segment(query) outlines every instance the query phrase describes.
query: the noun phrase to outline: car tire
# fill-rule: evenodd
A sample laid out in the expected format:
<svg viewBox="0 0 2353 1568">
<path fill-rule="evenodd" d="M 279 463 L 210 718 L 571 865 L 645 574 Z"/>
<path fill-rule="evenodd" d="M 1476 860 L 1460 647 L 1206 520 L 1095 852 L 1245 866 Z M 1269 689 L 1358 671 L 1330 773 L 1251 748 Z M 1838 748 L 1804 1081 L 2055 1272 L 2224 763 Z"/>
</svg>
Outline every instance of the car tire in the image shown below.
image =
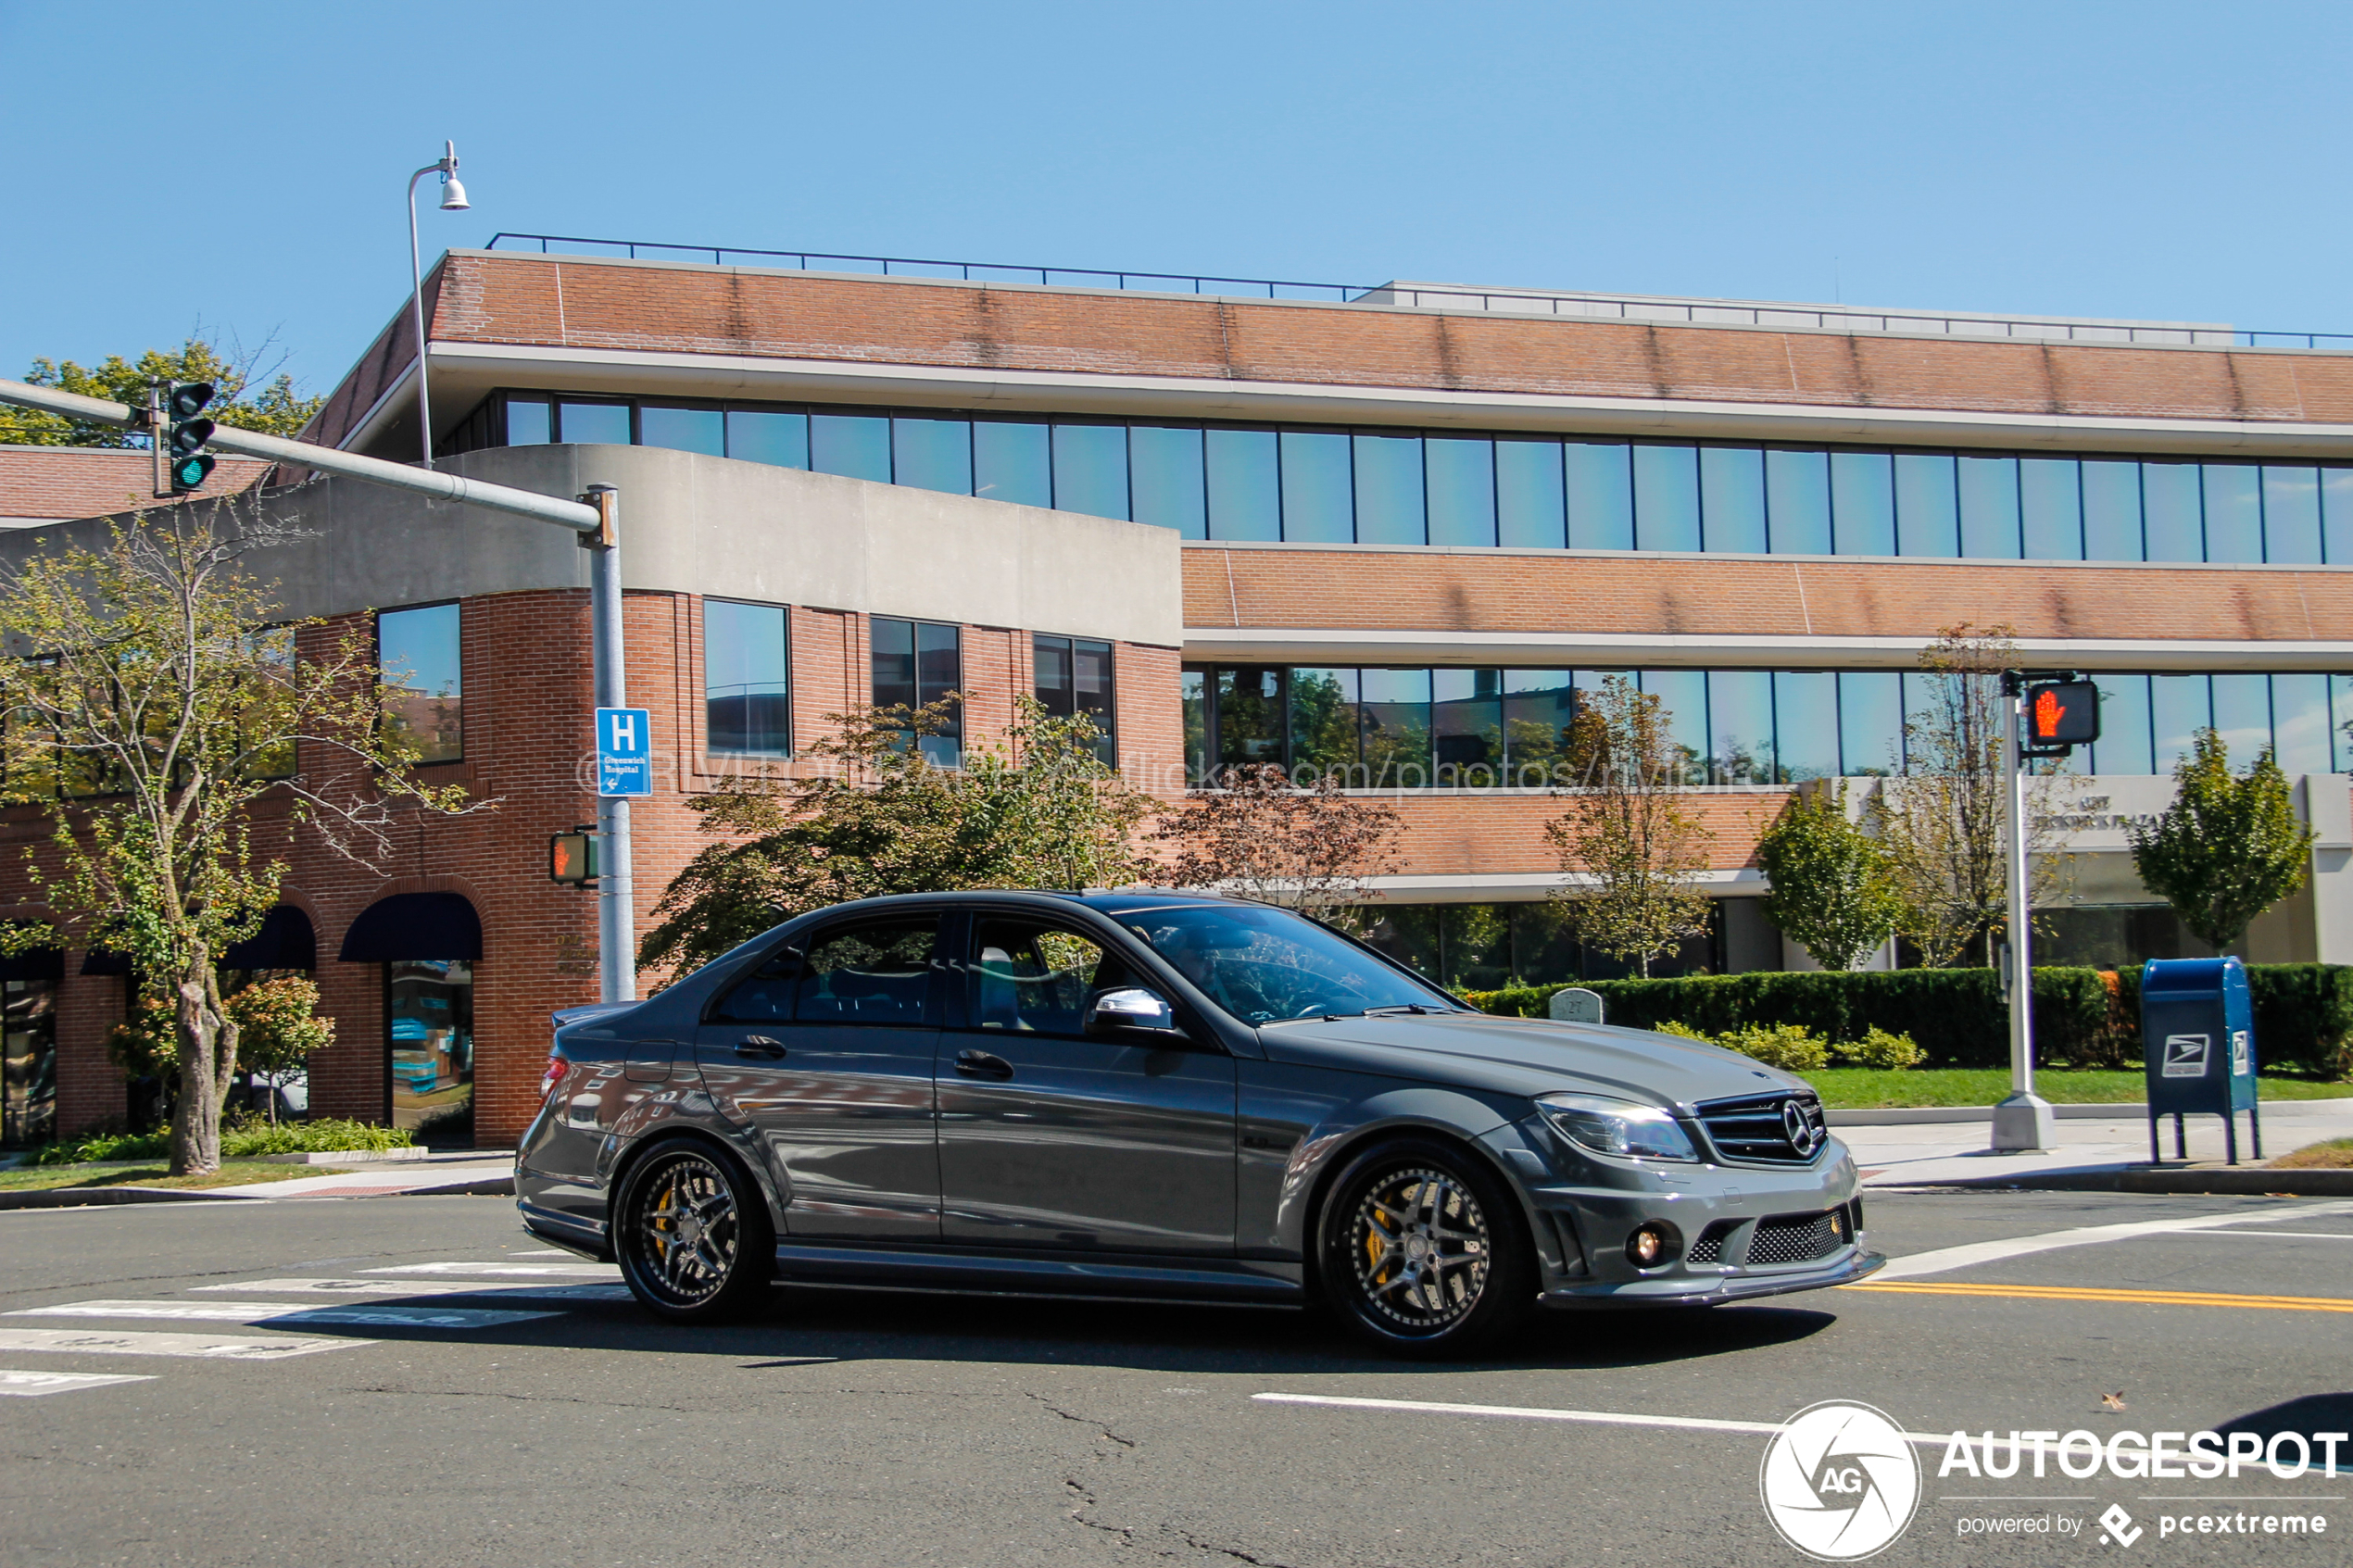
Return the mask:
<svg viewBox="0 0 2353 1568">
<path fill-rule="evenodd" d="M 1382 1142 L 1354 1157 L 1333 1182 L 1318 1219 L 1317 1273 L 1325 1304 L 1353 1333 L 1391 1354 L 1429 1359 L 1472 1355 L 1493 1345 L 1523 1320 L 1533 1306 L 1536 1276 L 1530 1243 L 1517 1201 L 1506 1185 L 1472 1154 L 1436 1139 L 1403 1138 Z"/>
<path fill-rule="evenodd" d="M 659 1143 L 630 1167 L 614 1208 L 613 1252 L 635 1299 L 659 1316 L 677 1323 L 710 1323 L 733 1317 L 763 1295 L 774 1271 L 774 1236 L 763 1194 L 735 1160 L 698 1139 L 672 1138 Z"/>
</svg>

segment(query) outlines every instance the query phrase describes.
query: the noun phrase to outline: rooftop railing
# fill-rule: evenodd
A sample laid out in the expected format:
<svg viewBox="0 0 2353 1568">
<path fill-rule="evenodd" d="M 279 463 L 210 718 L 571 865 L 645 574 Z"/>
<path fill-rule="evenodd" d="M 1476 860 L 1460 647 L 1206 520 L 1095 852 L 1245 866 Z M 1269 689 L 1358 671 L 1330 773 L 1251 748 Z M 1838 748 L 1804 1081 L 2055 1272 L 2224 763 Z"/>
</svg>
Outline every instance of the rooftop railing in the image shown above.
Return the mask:
<svg viewBox="0 0 2353 1568">
<path fill-rule="evenodd" d="M 2022 340 L 2353 349 L 2353 334 L 2237 330 L 2217 323 L 2153 323 L 1906 311 L 1543 291 L 1490 290 L 1404 283 L 1358 284 L 690 245 L 502 232 L 492 235 L 485 248 L 683 261 L 769 266 L 915 277 L 1205 295 L 1541 313 L 1577 319 L 1791 327 Z"/>
</svg>

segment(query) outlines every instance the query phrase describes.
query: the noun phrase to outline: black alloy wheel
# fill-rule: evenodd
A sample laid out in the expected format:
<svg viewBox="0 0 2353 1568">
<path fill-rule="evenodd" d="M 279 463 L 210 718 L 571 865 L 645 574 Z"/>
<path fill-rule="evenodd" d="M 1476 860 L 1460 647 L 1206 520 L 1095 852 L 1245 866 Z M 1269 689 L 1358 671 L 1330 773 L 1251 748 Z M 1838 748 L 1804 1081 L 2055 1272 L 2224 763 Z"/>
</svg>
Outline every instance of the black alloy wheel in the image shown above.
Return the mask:
<svg viewBox="0 0 2353 1568">
<path fill-rule="evenodd" d="M 730 1160 L 694 1139 L 671 1139 L 654 1148 L 630 1171 L 615 1210 L 615 1252 L 626 1282 L 638 1301 L 661 1316 L 685 1323 L 712 1322 L 734 1315 L 762 1293 L 774 1267 L 773 1230 L 760 1189 Z"/>
<path fill-rule="evenodd" d="M 1534 1302 L 1532 1250 L 1516 1200 L 1504 1184 L 1472 1156 L 1435 1140 L 1401 1139 L 1381 1144 L 1356 1157 L 1333 1184 L 1320 1220 L 1319 1273 L 1324 1298 L 1353 1331 L 1392 1353 L 1423 1357 L 1461 1356 L 1487 1348 L 1523 1319 Z"/>
</svg>

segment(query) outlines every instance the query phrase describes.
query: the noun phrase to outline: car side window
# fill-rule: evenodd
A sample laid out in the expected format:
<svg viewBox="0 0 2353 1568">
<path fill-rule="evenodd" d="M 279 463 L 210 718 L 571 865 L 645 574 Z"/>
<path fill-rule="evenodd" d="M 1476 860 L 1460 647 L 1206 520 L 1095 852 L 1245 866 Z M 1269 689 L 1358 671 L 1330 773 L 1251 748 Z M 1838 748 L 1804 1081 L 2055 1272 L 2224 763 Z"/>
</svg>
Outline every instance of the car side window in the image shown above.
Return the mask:
<svg viewBox="0 0 2353 1568">
<path fill-rule="evenodd" d="M 783 947 L 769 955 L 752 973 L 726 992 L 712 1015 L 732 1022 L 780 1022 L 791 1019 L 794 989 L 799 972 L 799 952 L 793 947 Z"/>
<path fill-rule="evenodd" d="M 799 1023 L 922 1026 L 938 932 L 937 918 L 862 923 L 823 934 L 809 948 L 795 985 L 794 1021 Z"/>
<path fill-rule="evenodd" d="M 1076 1036 L 1082 1034 L 1088 1003 L 1101 985 L 1118 983 L 1119 960 L 1107 956 L 1100 942 L 1067 927 L 1033 920 L 983 915 L 975 920 L 970 1006 L 974 1026 L 982 1030 Z"/>
</svg>

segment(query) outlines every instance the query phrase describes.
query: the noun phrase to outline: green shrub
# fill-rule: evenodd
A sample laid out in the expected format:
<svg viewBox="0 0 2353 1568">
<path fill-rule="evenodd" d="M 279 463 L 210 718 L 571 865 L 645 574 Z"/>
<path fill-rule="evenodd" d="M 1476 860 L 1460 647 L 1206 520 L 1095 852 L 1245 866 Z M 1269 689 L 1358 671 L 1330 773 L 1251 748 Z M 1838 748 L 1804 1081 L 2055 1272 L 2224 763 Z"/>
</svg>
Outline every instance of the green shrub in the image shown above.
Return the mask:
<svg viewBox="0 0 2353 1568">
<path fill-rule="evenodd" d="M 1843 1061 L 1855 1066 L 1879 1070 L 1904 1070 L 1919 1067 L 1926 1059 L 1925 1053 L 1909 1035 L 1892 1033 L 1874 1025 L 1869 1029 L 1860 1042 L 1837 1047 Z"/>
<path fill-rule="evenodd" d="M 224 1159 L 247 1159 L 280 1153 L 378 1150 L 407 1147 L 415 1141 L 409 1131 L 346 1120 L 326 1119 L 270 1124 L 250 1113 L 242 1113 L 223 1124 L 220 1151 Z M 170 1155 L 169 1131 L 140 1134 L 99 1133 L 44 1146 L 34 1153 L 34 1163 L 45 1165 L 157 1159 Z"/>
<path fill-rule="evenodd" d="M 1655 1025 L 1655 1032 L 1710 1044 L 1716 1044 L 1714 1037 L 1669 1019 Z"/>
<path fill-rule="evenodd" d="M 1818 1072 L 1828 1065 L 1828 1043 L 1812 1035 L 1803 1025 L 1782 1024 L 1779 1025 L 1754 1025 L 1724 1034 L 1717 1043 L 1786 1073 Z"/>
</svg>

